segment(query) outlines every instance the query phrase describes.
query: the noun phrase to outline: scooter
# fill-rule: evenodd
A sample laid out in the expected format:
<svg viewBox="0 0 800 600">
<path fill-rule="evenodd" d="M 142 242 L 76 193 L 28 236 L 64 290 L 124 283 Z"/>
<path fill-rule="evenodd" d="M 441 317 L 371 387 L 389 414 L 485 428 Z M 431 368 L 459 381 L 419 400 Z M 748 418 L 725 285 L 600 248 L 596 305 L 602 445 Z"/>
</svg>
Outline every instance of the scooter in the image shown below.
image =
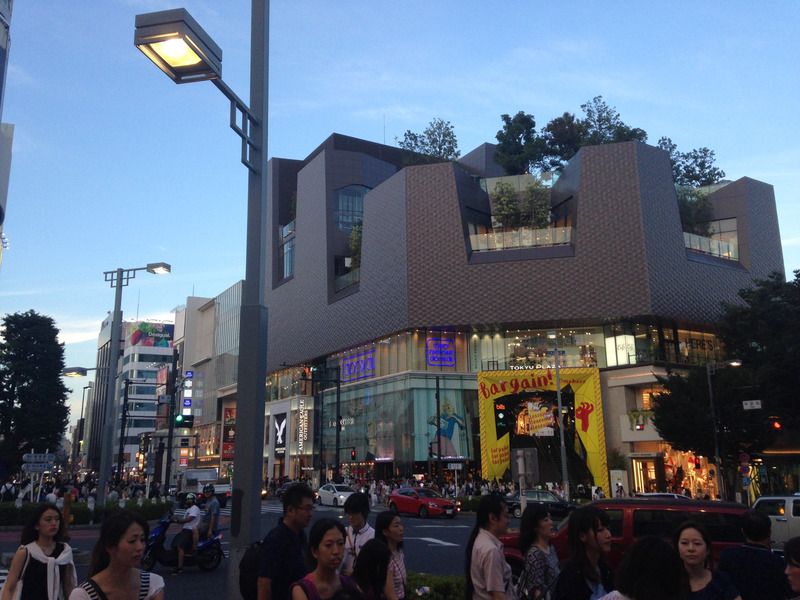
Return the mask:
<svg viewBox="0 0 800 600">
<path fill-rule="evenodd" d="M 171 509 L 158 523 L 152 530 L 149 535 L 141 565 L 143 570 L 151 572 L 157 563 L 169 567 L 176 567 L 178 563 L 178 548 L 165 548 L 166 533 L 173 519 L 173 513 Z M 218 532 L 217 534 L 199 541 L 196 555 L 184 555 L 184 567 L 197 565 L 201 571 L 213 571 L 220 565 L 224 557 L 221 545 L 222 533 Z"/>
</svg>

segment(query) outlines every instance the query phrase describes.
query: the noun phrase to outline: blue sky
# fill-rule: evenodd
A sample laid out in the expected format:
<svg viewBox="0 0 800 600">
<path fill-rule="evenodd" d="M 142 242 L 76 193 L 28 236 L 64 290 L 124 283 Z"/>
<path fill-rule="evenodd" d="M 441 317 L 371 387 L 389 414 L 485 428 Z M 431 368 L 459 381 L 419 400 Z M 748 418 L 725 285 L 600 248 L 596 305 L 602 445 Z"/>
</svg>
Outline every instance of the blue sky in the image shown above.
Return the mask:
<svg viewBox="0 0 800 600">
<path fill-rule="evenodd" d="M 271 6 L 269 155 L 302 159 L 334 131 L 392 145 L 406 130 L 421 131 L 435 117 L 452 122 L 463 154 L 494 137 L 501 125 L 500 114 L 533 113 L 539 126 L 601 94 L 627 124 L 647 130 L 650 144 L 667 135 L 684 151 L 704 146 L 711 148 L 729 179 L 750 176 L 775 186 L 787 274 L 800 267 L 800 209 L 797 186 L 800 176 L 800 60 L 800 2 L 500 2 L 408 0 L 404 2 L 278 0 Z M 123 293 L 124 318 L 172 319 L 170 311 L 192 295 L 213 297 L 244 276 L 246 169 L 239 161 L 239 139 L 228 127 L 228 102 L 210 82 L 176 86 L 133 46 L 134 16 L 141 13 L 184 6 L 223 49 L 223 79 L 241 98 L 249 98 L 249 0 L 77 0 L 19 0 L 15 3 L 3 120 L 16 126 L 5 232 L 11 242 L 0 271 L 0 315 L 31 309 L 54 318 L 62 333 L 68 365 L 93 366 L 99 325 L 113 306 L 114 295 L 102 272 L 160 261 L 172 263 L 174 273 L 162 277 L 140 272 Z M 72 381 L 73 422 L 78 417 L 83 380 Z"/>
</svg>

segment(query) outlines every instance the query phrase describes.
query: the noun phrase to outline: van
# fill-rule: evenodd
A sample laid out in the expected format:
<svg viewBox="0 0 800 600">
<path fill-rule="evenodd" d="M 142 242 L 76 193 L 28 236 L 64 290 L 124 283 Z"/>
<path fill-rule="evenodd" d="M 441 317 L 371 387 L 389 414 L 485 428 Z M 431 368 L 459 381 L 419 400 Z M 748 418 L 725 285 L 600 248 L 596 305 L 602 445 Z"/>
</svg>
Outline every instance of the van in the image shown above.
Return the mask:
<svg viewBox="0 0 800 600">
<path fill-rule="evenodd" d="M 598 499 L 591 504 L 607 512 L 610 518 L 609 529 L 612 535 L 611 550 L 605 558 L 614 571 L 618 570 L 625 552 L 638 538 L 654 535 L 670 540 L 673 532 L 683 521 L 696 520 L 708 530 L 712 540 L 712 559 L 715 566 L 720 553 L 725 547 L 742 544 L 745 540 L 741 532 L 739 518 L 748 509 L 744 505 L 732 502 L 682 499 L 654 498 L 633 498 Z M 518 548 L 519 531 L 514 531 L 500 537 L 504 545 L 504 555 L 515 574 L 520 573 L 525 562 Z M 569 549 L 567 540 L 568 518 L 560 523 L 552 541 L 561 563 L 569 557 Z"/>
<path fill-rule="evenodd" d="M 773 549 L 782 550 L 786 542 L 793 537 L 800 536 L 800 495 L 792 496 L 763 496 L 758 498 L 753 505 L 753 509 L 768 515 L 771 521 L 771 545 Z"/>
</svg>

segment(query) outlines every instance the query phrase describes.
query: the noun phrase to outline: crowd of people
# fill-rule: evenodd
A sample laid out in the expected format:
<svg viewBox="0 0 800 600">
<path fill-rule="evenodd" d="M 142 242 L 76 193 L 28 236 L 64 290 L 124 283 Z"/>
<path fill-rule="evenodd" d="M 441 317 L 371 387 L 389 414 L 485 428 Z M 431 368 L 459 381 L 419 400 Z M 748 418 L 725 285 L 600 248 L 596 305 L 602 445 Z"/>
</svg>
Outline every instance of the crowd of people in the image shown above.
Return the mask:
<svg viewBox="0 0 800 600">
<path fill-rule="evenodd" d="M 59 476 L 41 483 L 41 491 L 38 484 L 28 479 L 19 480 L 7 479 L 0 485 L 0 501 L 4 502 L 15 501 L 33 502 L 40 500 L 57 504 L 61 508 L 66 494 L 71 494 L 72 501 L 80 503 L 97 501 L 97 490 L 96 483 L 93 477 L 87 474 L 83 479 L 63 479 Z M 161 494 L 161 488 L 159 482 L 154 482 L 148 491 L 144 483 L 136 481 L 122 481 L 117 485 L 112 485 L 108 491 L 107 500 L 150 498 L 159 498 Z"/>
</svg>

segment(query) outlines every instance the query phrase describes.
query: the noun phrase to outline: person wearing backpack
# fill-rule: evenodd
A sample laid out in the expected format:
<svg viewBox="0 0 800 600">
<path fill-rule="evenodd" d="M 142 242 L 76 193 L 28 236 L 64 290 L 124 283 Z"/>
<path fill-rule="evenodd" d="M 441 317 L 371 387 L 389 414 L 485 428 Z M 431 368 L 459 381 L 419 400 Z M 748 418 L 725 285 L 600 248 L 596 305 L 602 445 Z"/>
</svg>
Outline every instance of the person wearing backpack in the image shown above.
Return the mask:
<svg viewBox="0 0 800 600">
<path fill-rule="evenodd" d="M 308 572 L 305 560 L 306 537 L 304 529 L 309 525 L 313 514 L 315 494 L 307 485 L 298 483 L 290 486 L 283 496 L 283 515 L 278 524 L 268 533 L 260 547 L 258 570 L 257 600 L 289 600 L 291 584 L 303 578 Z"/>
<path fill-rule="evenodd" d="M 13 483 L 9 480 L 5 480 L 4 484 L 0 490 L 0 501 L 5 502 L 9 502 L 15 500 L 15 489 Z"/>
</svg>

